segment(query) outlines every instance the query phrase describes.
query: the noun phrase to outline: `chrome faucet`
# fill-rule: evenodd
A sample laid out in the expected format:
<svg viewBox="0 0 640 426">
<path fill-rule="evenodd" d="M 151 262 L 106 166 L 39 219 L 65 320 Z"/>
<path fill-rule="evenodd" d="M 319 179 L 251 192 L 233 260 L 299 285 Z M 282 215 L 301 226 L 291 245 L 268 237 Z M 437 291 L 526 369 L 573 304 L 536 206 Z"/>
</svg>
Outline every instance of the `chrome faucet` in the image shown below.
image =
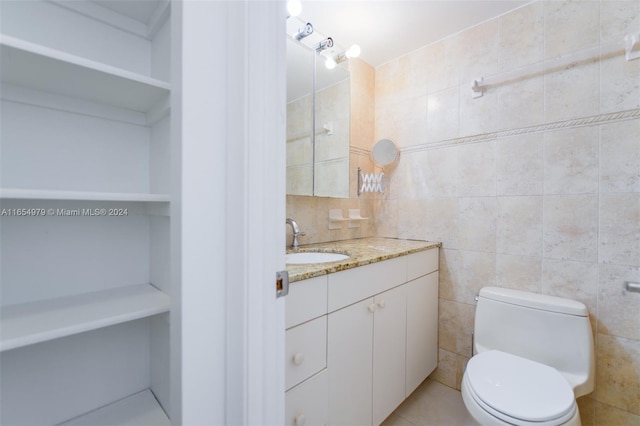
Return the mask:
<svg viewBox="0 0 640 426">
<path fill-rule="evenodd" d="M 286 221 L 287 224 L 291 225 L 293 233 L 293 235 L 292 248 L 295 249 L 299 248 L 298 237 L 300 235 L 306 235 L 303 233 L 301 233 L 298 225 L 295 220 L 291 218 L 287 218 Z"/>
</svg>

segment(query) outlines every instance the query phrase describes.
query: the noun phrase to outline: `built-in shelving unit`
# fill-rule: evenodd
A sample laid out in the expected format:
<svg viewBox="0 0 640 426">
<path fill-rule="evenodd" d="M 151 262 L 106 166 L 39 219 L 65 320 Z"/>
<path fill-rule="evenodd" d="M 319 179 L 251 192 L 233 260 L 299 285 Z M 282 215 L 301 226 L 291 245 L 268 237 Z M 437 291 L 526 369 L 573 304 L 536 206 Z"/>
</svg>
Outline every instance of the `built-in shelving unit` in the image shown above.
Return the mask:
<svg viewBox="0 0 640 426">
<path fill-rule="evenodd" d="M 147 390 L 121 400 L 59 425 L 60 426 L 112 425 L 127 426 L 145 425 L 162 426 L 170 426 L 171 422 L 157 403 L 151 391 Z"/>
<path fill-rule="evenodd" d="M 170 85 L 162 81 L 60 51 L 5 35 L 0 35 L 0 63 L 3 82 L 16 85 L 86 100 L 103 103 L 109 105 L 144 112 L 148 111 L 165 96 L 170 93 Z"/>
<path fill-rule="evenodd" d="M 91 293 L 15 305 L 4 307 L 0 315 L 0 351 L 8 350 L 105 327 L 170 311 L 170 300 L 168 296 L 149 284 L 122 287 Z"/>
<path fill-rule="evenodd" d="M 134 202 L 169 202 L 171 197 L 167 194 L 124 193 L 89 192 L 75 191 L 41 190 L 4 188 L 0 190 L 0 199 L 29 200 L 56 200 L 79 201 L 111 201 Z"/>
<path fill-rule="evenodd" d="M 0 226 L 2 230 L 0 276 L 0 364 L 3 401 L 0 424 L 133 425 L 170 425 L 170 363 L 171 253 L 172 153 L 177 142 L 171 134 L 171 40 L 178 28 L 172 28 L 170 1 L 35 0 L 27 2 L 0 2 L 0 65 L 2 113 L 0 125 Z M 113 207 L 117 214 L 90 214 L 97 207 Z M 21 214 L 27 210 L 48 214 Z M 79 214 L 65 214 L 75 208 Z"/>
</svg>

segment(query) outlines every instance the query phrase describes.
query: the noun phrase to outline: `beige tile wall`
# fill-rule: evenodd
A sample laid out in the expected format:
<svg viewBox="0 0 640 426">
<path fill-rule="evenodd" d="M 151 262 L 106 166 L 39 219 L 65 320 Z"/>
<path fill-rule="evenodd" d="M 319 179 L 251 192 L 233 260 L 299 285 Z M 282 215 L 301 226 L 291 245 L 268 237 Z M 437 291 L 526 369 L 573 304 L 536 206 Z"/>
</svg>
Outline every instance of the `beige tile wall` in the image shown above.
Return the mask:
<svg viewBox="0 0 640 426">
<path fill-rule="evenodd" d="M 474 297 L 482 286 L 495 285 L 578 299 L 590 308 L 595 337 L 597 361 L 596 391 L 579 401 L 584 425 L 640 425 L 640 294 L 624 293 L 624 281 L 640 281 L 640 60 L 627 62 L 620 53 L 552 70 L 543 70 L 542 60 L 619 40 L 628 32 L 640 30 L 640 1 L 538 1 L 378 67 L 375 73 L 375 138 L 390 137 L 402 147 L 401 160 L 391 177 L 390 190 L 375 201 L 376 235 L 442 241 L 439 333 L 440 363 L 433 378 L 458 389 L 464 367 L 471 354 L 471 336 L 475 306 Z M 500 83 L 489 87 L 481 98 L 472 99 L 470 81 L 481 76 L 497 78 Z M 508 72 L 527 66 L 526 75 L 514 77 Z"/>
</svg>

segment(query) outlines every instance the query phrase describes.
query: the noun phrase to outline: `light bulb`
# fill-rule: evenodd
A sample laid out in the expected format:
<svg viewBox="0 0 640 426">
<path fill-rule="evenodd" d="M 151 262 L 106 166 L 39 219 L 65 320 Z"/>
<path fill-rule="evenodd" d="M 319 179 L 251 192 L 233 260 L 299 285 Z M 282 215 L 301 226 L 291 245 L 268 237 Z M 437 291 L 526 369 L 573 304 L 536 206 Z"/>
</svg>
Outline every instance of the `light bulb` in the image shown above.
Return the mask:
<svg viewBox="0 0 640 426">
<path fill-rule="evenodd" d="M 325 62 L 325 67 L 328 69 L 334 69 L 336 66 L 336 61 L 332 58 L 327 58 Z"/>
<path fill-rule="evenodd" d="M 300 1 L 301 0 L 288 0 L 287 3 L 287 10 L 291 17 L 292 16 L 297 16 L 301 13 L 302 9 L 302 5 Z"/>
<path fill-rule="evenodd" d="M 348 58 L 355 58 L 359 56 L 361 52 L 361 49 L 359 45 L 355 44 L 354 44 L 345 52 L 345 56 Z"/>
</svg>

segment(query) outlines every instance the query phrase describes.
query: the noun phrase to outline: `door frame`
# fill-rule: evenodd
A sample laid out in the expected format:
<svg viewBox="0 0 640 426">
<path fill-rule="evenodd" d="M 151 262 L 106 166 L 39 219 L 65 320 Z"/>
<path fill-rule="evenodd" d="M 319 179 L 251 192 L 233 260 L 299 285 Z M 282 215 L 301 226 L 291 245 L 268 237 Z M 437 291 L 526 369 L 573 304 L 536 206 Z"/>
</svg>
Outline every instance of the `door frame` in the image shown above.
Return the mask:
<svg viewBox="0 0 640 426">
<path fill-rule="evenodd" d="M 172 198 L 173 244 L 173 276 L 179 290 L 172 293 L 172 423 L 184 425 L 233 424 L 284 424 L 284 300 L 276 299 L 275 272 L 284 268 L 286 71 L 285 28 L 286 13 L 284 0 L 254 1 L 176 0 L 172 6 L 173 50 L 172 129 L 173 137 L 181 142 L 174 145 L 177 174 Z"/>
</svg>

